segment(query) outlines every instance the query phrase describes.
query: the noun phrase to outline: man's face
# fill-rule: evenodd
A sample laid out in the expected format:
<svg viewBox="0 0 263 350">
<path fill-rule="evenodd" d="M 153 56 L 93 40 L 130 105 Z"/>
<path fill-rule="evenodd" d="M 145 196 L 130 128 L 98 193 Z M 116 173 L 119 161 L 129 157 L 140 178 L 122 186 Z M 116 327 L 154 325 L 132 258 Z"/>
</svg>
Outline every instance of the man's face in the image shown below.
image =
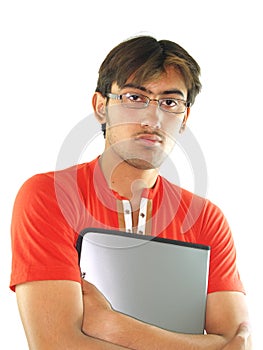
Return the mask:
<svg viewBox="0 0 263 350">
<path fill-rule="evenodd" d="M 127 108 L 120 100 L 110 99 L 107 108 L 106 151 L 111 153 L 121 161 L 124 161 L 136 168 L 144 170 L 148 169 L 159 168 L 164 160 L 174 147 L 175 141 L 181 127 L 183 120 L 188 118 L 189 108 L 186 109 L 184 113 L 178 114 L 166 112 L 160 109 L 156 101 L 151 101 L 147 107 L 142 109 Z M 141 86 L 134 85 L 130 78 L 121 90 L 116 83 L 113 84 L 111 92 L 118 95 L 128 93 L 141 94 L 151 99 L 172 98 L 187 100 L 187 89 L 183 78 L 181 74 L 170 67 L 161 75 L 159 79 L 145 84 Z"/>
</svg>

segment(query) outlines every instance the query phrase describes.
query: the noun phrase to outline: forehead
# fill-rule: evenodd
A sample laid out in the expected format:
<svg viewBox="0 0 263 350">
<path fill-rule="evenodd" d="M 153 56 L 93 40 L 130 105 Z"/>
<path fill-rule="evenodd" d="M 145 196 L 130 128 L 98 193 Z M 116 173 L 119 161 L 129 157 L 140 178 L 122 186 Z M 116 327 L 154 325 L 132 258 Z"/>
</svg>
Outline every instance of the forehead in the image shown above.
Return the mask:
<svg viewBox="0 0 263 350">
<path fill-rule="evenodd" d="M 187 89 L 183 75 L 179 71 L 172 67 L 167 67 L 165 71 L 158 74 L 158 75 L 146 82 L 138 82 L 134 79 L 134 75 L 131 76 L 121 88 L 114 82 L 112 88 L 116 88 L 120 91 L 125 89 L 126 90 L 133 87 L 139 90 L 141 90 L 154 95 L 159 95 L 167 92 L 168 91 L 180 91 L 183 96 L 187 99 Z"/>
</svg>

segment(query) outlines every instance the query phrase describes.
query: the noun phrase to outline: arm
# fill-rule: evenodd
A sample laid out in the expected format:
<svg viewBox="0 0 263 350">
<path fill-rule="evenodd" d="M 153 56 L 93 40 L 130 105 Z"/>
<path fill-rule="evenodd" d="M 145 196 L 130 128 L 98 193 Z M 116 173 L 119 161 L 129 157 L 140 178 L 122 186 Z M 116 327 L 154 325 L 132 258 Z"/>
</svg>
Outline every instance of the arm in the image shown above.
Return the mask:
<svg viewBox="0 0 263 350">
<path fill-rule="evenodd" d="M 196 335 L 182 334 L 170 332 L 141 322 L 120 313 L 113 311 L 108 303 L 95 287 L 83 280 L 84 306 L 84 312 L 83 331 L 87 334 L 133 349 L 153 350 L 162 349 L 199 350 L 212 349 L 237 350 L 248 350 L 252 349 L 250 342 L 247 326 L 243 325 L 239 328 L 240 323 L 248 321 L 247 311 L 244 294 L 231 292 L 223 292 L 213 293 L 208 296 L 206 319 L 206 325 L 207 335 Z M 91 316 L 96 314 L 96 317 Z"/>
<path fill-rule="evenodd" d="M 54 349 L 58 350 L 75 349 L 100 349 L 111 350 L 124 349 L 123 347 L 111 344 L 85 335 L 81 330 L 82 324 L 83 308 L 81 286 L 79 283 L 71 281 L 35 281 L 18 285 L 16 288 L 17 299 L 20 313 L 26 334 L 30 350 L 39 350 Z"/>
</svg>

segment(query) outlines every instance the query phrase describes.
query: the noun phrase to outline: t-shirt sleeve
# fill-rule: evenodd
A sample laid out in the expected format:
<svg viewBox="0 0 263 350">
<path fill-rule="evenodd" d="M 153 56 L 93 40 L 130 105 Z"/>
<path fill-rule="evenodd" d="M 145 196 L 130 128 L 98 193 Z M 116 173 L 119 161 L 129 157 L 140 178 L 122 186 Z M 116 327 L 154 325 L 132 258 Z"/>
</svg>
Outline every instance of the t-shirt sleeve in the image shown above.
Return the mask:
<svg viewBox="0 0 263 350">
<path fill-rule="evenodd" d="M 236 259 L 236 251 L 233 236 L 228 223 L 222 211 L 215 205 L 208 201 L 203 219 L 202 236 L 201 241 L 205 244 L 209 245 L 211 249 L 210 254 L 210 266 L 208 288 L 208 293 L 219 291 L 237 291 L 245 293 L 245 290 L 238 271 Z"/>
<path fill-rule="evenodd" d="M 77 234 L 69 223 L 69 221 L 62 212 L 60 203 L 57 199 L 56 190 L 54 183 L 54 176 L 46 174 L 41 174 L 33 177 L 26 181 L 19 191 L 14 204 L 11 228 L 12 248 L 12 270 L 11 275 L 10 288 L 14 291 L 16 285 L 26 282 L 38 280 L 69 280 L 80 281 L 80 274 L 78 266 L 78 256 L 75 246 Z M 70 198 L 65 195 L 63 199 L 65 207 L 71 207 Z"/>
</svg>

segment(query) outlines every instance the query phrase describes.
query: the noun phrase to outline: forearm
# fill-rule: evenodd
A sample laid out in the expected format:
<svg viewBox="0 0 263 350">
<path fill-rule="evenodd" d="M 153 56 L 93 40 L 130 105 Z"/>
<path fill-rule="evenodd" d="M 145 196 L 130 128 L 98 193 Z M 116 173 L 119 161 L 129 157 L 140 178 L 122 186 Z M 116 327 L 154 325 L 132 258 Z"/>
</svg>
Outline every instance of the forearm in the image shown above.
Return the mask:
<svg viewBox="0 0 263 350">
<path fill-rule="evenodd" d="M 222 336 L 216 335 L 199 335 L 181 334 L 167 331 L 144 323 L 117 312 L 111 311 L 106 311 L 104 320 L 105 320 L 96 334 L 93 335 L 109 342 L 131 349 L 137 350 L 155 350 L 164 349 L 168 350 L 172 349 L 181 350 L 203 350 L 207 349 L 212 350 L 217 350 L 222 349 L 227 342 Z"/>
<path fill-rule="evenodd" d="M 64 342 L 60 340 L 60 344 L 54 344 L 54 348 L 59 349 L 64 349 L 68 348 L 73 350 L 74 349 L 78 349 L 78 350 L 82 349 L 97 350 L 122 350 L 129 349 L 125 347 L 120 345 L 114 344 L 108 341 L 101 339 L 97 339 L 93 337 L 86 335 L 78 330 L 76 335 L 70 334 L 73 336 L 65 336 L 65 344 L 61 344 Z M 50 348 L 50 343 L 47 344 L 43 346 L 43 350 L 49 348 Z M 40 350 L 40 347 L 35 347 L 39 350 Z"/>
<path fill-rule="evenodd" d="M 225 294 L 219 293 L 210 296 L 207 304 L 206 321 L 206 326 L 209 334 L 203 335 L 180 334 L 155 327 L 137 320 L 113 310 L 108 302 L 96 287 L 86 282 L 83 282 L 84 308 L 84 314 L 82 328 L 83 332 L 88 335 L 129 349 L 138 350 L 155 350 L 164 349 L 168 350 L 172 349 L 181 350 L 230 350 L 239 349 L 252 350 L 250 331 L 246 324 L 248 320 L 248 317 L 242 294 L 230 293 Z M 221 310 L 216 304 L 220 304 Z"/>
</svg>

